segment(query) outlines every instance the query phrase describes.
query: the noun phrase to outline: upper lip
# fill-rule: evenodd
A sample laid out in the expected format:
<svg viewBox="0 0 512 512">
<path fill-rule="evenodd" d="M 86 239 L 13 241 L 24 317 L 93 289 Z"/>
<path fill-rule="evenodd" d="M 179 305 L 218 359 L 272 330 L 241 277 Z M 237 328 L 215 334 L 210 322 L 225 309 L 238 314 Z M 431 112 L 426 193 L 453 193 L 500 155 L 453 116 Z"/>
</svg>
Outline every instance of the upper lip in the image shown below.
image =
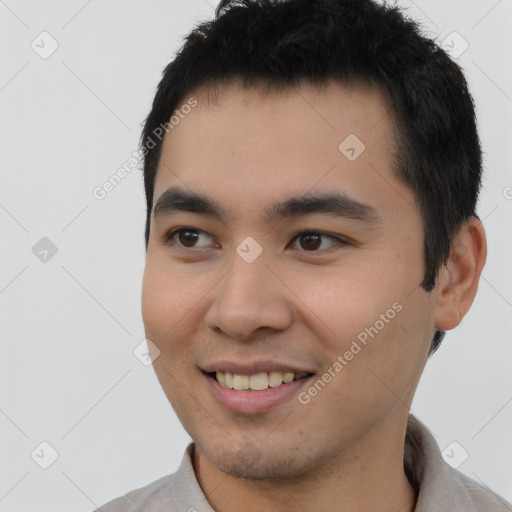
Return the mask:
<svg viewBox="0 0 512 512">
<path fill-rule="evenodd" d="M 253 375 L 261 373 L 266 373 L 272 371 L 291 372 L 296 374 L 303 373 L 314 373 L 307 369 L 299 367 L 295 365 L 283 362 L 263 360 L 257 361 L 240 363 L 235 361 L 230 361 L 224 360 L 205 364 L 200 368 L 207 373 L 210 373 L 218 371 L 227 372 L 239 375 Z"/>
</svg>

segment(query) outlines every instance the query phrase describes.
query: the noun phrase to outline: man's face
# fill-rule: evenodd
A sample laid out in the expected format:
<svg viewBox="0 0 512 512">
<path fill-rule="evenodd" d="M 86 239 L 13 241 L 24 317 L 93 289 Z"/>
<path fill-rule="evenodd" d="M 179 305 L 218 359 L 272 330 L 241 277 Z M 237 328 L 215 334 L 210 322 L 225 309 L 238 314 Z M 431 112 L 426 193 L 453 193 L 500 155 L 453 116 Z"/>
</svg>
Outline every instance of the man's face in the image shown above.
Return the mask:
<svg viewBox="0 0 512 512">
<path fill-rule="evenodd" d="M 386 97 L 377 89 L 359 85 L 349 89 L 336 84 L 322 90 L 306 85 L 266 96 L 258 87 L 243 89 L 233 82 L 220 91 L 217 102 L 209 103 L 204 90 L 193 95 L 199 102 L 165 137 L 155 184 L 155 205 L 172 186 L 174 194 L 162 199 L 152 220 L 143 287 L 142 308 L 147 338 L 161 350 L 153 364 L 159 381 L 184 426 L 196 444 L 196 451 L 216 467 L 235 476 L 270 478 L 300 475 L 345 457 L 356 457 L 402 443 L 408 408 L 425 363 L 433 333 L 433 296 L 419 288 L 424 274 L 422 221 L 414 194 L 393 175 L 392 122 Z M 223 383 L 267 389 L 242 391 L 222 386 L 215 378 L 215 371 L 227 372 Z M 178 196 L 176 192 L 205 196 L 208 205 Z M 298 380 L 278 385 L 291 371 Z"/>
</svg>

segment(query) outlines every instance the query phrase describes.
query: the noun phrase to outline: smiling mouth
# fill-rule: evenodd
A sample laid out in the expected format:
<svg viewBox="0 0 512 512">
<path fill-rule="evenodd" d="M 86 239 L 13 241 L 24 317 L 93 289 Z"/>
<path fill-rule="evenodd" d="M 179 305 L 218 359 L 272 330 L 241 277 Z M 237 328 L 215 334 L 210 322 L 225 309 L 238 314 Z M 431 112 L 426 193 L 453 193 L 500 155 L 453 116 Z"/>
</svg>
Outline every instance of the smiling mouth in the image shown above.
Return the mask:
<svg viewBox="0 0 512 512">
<path fill-rule="evenodd" d="M 245 375 L 235 374 L 228 372 L 217 371 L 205 374 L 216 380 L 222 387 L 239 391 L 245 390 L 260 391 L 270 388 L 276 388 L 280 386 L 291 382 L 310 377 L 314 373 L 299 373 L 276 371 L 265 372 L 252 375 Z"/>
</svg>

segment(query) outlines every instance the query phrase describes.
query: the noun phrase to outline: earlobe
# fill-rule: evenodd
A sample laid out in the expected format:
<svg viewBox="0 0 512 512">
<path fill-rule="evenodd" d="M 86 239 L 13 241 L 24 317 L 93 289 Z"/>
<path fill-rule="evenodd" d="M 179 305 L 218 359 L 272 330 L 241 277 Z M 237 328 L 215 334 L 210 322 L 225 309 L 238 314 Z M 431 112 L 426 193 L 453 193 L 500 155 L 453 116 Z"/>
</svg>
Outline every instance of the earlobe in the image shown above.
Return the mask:
<svg viewBox="0 0 512 512">
<path fill-rule="evenodd" d="M 452 329 L 458 325 L 471 306 L 477 291 L 480 275 L 485 263 L 487 253 L 485 232 L 482 224 L 476 217 L 472 217 L 463 223 L 453 242 L 448 260 L 440 271 L 436 292 L 436 302 L 434 310 L 434 318 L 435 326 L 444 330 Z"/>
</svg>

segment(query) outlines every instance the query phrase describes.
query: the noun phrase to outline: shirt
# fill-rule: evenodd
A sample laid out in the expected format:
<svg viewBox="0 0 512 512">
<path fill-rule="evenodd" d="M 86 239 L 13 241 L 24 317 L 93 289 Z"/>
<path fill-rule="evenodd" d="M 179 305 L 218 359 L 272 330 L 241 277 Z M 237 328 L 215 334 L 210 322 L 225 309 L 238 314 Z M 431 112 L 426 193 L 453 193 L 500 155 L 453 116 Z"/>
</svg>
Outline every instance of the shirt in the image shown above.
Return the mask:
<svg viewBox="0 0 512 512">
<path fill-rule="evenodd" d="M 512 505 L 490 490 L 467 477 L 453 468 L 445 462 L 435 439 L 425 426 L 410 413 L 408 420 L 404 449 L 404 469 L 411 482 L 416 487 L 417 497 L 415 512 L 512 512 Z M 94 512 L 215 512 L 207 501 L 196 478 L 192 464 L 193 442 L 187 448 L 179 468 L 174 474 L 165 476 L 144 487 L 134 490 L 119 498 L 112 500 Z"/>
</svg>

